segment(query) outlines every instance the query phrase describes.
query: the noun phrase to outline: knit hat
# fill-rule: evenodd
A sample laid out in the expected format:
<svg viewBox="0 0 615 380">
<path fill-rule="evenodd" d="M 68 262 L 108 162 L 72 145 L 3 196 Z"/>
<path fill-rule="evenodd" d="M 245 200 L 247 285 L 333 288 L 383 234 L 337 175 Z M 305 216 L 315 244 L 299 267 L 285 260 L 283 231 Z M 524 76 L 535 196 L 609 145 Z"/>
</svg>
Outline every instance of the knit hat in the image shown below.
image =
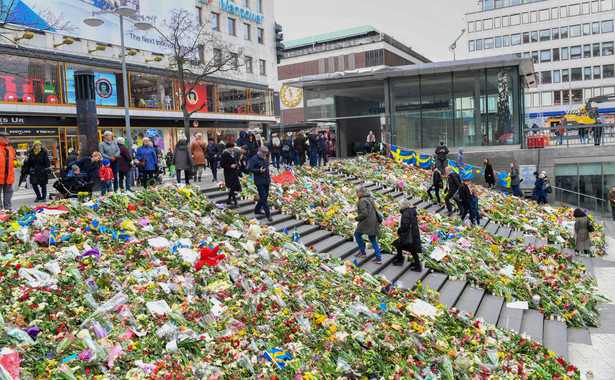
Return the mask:
<svg viewBox="0 0 615 380">
<path fill-rule="evenodd" d="M 80 170 L 78 166 L 75 164 L 76 165 L 72 165 L 71 170 L 73 171 Z"/>
<path fill-rule="evenodd" d="M 105 158 L 105 159 L 102 160 L 102 164 L 105 166 L 110 164 L 110 160 Z"/>
<path fill-rule="evenodd" d="M 33 147 L 37 145 L 41 145 L 42 148 L 42 144 L 40 140 L 37 140 L 33 142 L 32 145 Z"/>
<path fill-rule="evenodd" d="M 226 145 L 227 150 L 228 148 L 232 148 L 236 145 L 232 142 L 227 142 Z"/>
</svg>

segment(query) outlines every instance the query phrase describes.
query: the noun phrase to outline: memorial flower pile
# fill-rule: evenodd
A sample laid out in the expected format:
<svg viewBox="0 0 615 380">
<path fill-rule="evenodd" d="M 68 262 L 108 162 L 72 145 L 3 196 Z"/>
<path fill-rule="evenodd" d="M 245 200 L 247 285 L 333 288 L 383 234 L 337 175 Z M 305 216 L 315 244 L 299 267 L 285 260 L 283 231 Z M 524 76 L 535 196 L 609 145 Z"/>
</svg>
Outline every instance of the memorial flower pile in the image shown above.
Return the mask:
<svg viewBox="0 0 615 380">
<path fill-rule="evenodd" d="M 501 225 L 520 230 L 527 234 L 531 234 L 560 244 L 574 249 L 574 224 L 573 209 L 563 207 L 543 206 L 512 196 L 504 192 L 486 189 L 480 186 L 475 187 L 479 189 L 480 209 L 482 216 L 486 216 Z M 330 168 L 366 180 L 379 183 L 411 195 L 416 198 L 429 199 L 426 191 L 431 185 L 431 172 L 381 156 L 372 155 L 358 157 L 353 160 L 331 162 Z M 605 251 L 605 238 L 602 225 L 594 222 L 595 230 L 591 235 L 593 246 L 592 255 L 602 255 Z"/>
<path fill-rule="evenodd" d="M 255 227 L 244 218 L 209 201 L 191 188 L 170 187 L 131 194 L 112 194 L 99 200 L 76 203 L 63 201 L 35 210 L 25 206 L 0 223 L 0 290 L 3 301 L 0 305 L 0 379 L 229 379 L 434 378 L 545 378 L 580 379 L 578 370 L 537 343 L 529 341 L 515 333 L 488 326 L 462 312 L 447 309 L 435 300 L 435 295 L 420 285 L 415 292 L 393 287 L 389 283 L 344 263 L 308 251 L 302 246 L 262 226 L 253 255 L 246 248 L 246 231 Z"/>
<path fill-rule="evenodd" d="M 451 219 L 419 209 L 419 216 L 423 250 L 422 256 L 427 266 L 455 278 L 463 279 L 486 289 L 510 302 L 527 302 L 529 307 L 536 308 L 544 313 L 546 317 L 563 321 L 572 327 L 598 326 L 598 313 L 597 304 L 606 300 L 594 292 L 595 282 L 587 272 L 583 264 L 573 261 L 571 256 L 549 246 L 542 247 L 524 246 L 521 239 L 514 241 L 491 234 L 484 229 L 466 225 L 457 218 Z M 357 198 L 353 186 L 328 173 L 312 169 L 300 169 L 295 171 L 296 179 L 293 184 L 275 185 L 270 203 L 288 213 L 351 240 L 356 226 L 355 217 Z M 395 238 L 399 216 L 398 203 L 389 195 L 375 192 L 373 196 L 379 211 L 385 216 L 378 239 L 382 252 L 392 252 L 391 244 Z M 246 192 L 250 192 L 249 186 L 245 186 Z"/>
</svg>

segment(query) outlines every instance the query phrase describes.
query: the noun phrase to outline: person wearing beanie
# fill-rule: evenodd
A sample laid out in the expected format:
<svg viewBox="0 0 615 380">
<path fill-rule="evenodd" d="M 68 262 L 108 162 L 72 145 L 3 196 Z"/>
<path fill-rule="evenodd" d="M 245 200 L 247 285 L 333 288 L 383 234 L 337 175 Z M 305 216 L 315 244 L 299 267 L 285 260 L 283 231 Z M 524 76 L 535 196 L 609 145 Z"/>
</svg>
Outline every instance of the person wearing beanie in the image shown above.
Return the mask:
<svg viewBox="0 0 615 380">
<path fill-rule="evenodd" d="M 456 164 L 459 169 L 460 176 L 463 173 L 461 172 L 465 173 L 465 164 L 463 156 L 463 149 L 464 148 L 460 147 L 457 154 L 456 159 Z"/>
<path fill-rule="evenodd" d="M 181 184 L 181 173 L 183 170 L 184 174 L 185 184 L 189 186 L 190 182 L 191 173 L 194 166 L 194 159 L 193 152 L 191 152 L 190 146 L 185 138 L 180 138 L 175 146 L 175 151 L 172 160 L 172 165 L 174 165 L 175 169 L 177 184 Z M 201 149 L 197 147 L 196 149 Z"/>
<path fill-rule="evenodd" d="M 440 173 L 444 173 L 446 165 L 448 167 L 447 162 L 448 158 L 449 150 L 443 141 L 442 140 L 437 148 L 436 147 L 435 154 L 436 158 L 437 166 L 440 172 Z"/>
<path fill-rule="evenodd" d="M 45 201 L 47 197 L 48 172 L 50 167 L 48 152 L 42 145 L 41 141 L 36 140 L 27 154 L 27 158 L 22 168 L 19 185 L 25 180 L 25 176 L 29 174 L 30 178 L 29 181 L 33 188 L 36 195 L 34 202 Z"/>
<path fill-rule="evenodd" d="M 103 133 L 103 141 L 99 145 L 99 150 L 101 155 L 103 159 L 108 159 L 110 162 L 110 168 L 112 169 L 113 177 L 113 190 L 117 192 L 119 185 L 117 177 L 118 177 L 118 173 L 119 163 L 118 159 L 120 155 L 120 149 L 118 145 L 113 136 L 113 132 L 108 130 Z"/>
<path fill-rule="evenodd" d="M 101 196 L 104 196 L 108 192 L 113 192 L 113 182 L 114 176 L 113 171 L 111 167 L 111 161 L 105 158 L 101 161 L 103 166 L 99 169 L 99 175 L 101 182 Z"/>
<path fill-rule="evenodd" d="M 421 240 L 416 208 L 412 206 L 408 200 L 402 199 L 399 203 L 400 213 L 401 213 L 399 225 L 397 230 L 398 238 L 392 243 L 397 249 L 397 255 L 392 264 L 398 266 L 402 266 L 404 262 L 403 250 L 407 250 L 412 255 L 413 261 L 410 267 L 410 270 L 420 272 L 422 269 L 418 255 L 422 251 Z"/>
<path fill-rule="evenodd" d="M 220 164 L 224 171 L 225 183 L 226 186 L 229 191 L 229 195 L 226 203 L 230 205 L 233 203 L 236 208 L 238 205 L 235 192 L 241 191 L 241 186 L 239 178 L 239 165 L 237 161 L 238 156 L 236 154 L 234 148 L 234 143 L 228 141 L 225 146 L 226 147 L 225 151 L 221 154 Z"/>
</svg>

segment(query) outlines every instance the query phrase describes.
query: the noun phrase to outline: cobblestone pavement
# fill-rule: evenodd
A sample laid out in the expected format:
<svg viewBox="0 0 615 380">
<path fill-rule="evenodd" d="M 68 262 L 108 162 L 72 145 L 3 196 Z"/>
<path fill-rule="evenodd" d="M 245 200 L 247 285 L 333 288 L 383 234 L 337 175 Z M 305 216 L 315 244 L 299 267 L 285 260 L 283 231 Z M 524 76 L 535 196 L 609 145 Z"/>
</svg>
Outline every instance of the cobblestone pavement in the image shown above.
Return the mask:
<svg viewBox="0 0 615 380">
<path fill-rule="evenodd" d="M 576 339 L 572 343 L 569 335 L 569 361 L 580 369 L 582 379 L 591 379 L 591 376 L 587 376 L 589 370 L 594 375 L 593 379 L 600 380 L 610 380 L 615 379 L 615 233 L 615 221 L 605 221 L 605 231 L 607 235 L 608 254 L 600 258 L 593 258 L 592 262 L 597 279 L 599 293 L 612 301 L 603 304 L 599 307 L 601 315 L 600 319 L 601 327 L 588 329 L 590 339 Z"/>
</svg>

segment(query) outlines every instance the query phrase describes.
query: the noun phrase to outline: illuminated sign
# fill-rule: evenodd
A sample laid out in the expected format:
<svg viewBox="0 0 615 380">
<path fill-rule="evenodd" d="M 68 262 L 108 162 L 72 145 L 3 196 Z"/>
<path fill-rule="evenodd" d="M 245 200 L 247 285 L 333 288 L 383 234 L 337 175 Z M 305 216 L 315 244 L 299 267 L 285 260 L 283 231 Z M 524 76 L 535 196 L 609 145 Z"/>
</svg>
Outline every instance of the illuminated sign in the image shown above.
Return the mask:
<svg viewBox="0 0 615 380">
<path fill-rule="evenodd" d="M 220 6 L 222 10 L 227 12 L 231 14 L 238 15 L 241 19 L 245 19 L 256 22 L 256 23 L 261 24 L 263 23 L 264 16 L 255 13 L 247 9 L 242 8 L 229 2 L 229 0 L 220 0 L 221 4 Z"/>
</svg>

